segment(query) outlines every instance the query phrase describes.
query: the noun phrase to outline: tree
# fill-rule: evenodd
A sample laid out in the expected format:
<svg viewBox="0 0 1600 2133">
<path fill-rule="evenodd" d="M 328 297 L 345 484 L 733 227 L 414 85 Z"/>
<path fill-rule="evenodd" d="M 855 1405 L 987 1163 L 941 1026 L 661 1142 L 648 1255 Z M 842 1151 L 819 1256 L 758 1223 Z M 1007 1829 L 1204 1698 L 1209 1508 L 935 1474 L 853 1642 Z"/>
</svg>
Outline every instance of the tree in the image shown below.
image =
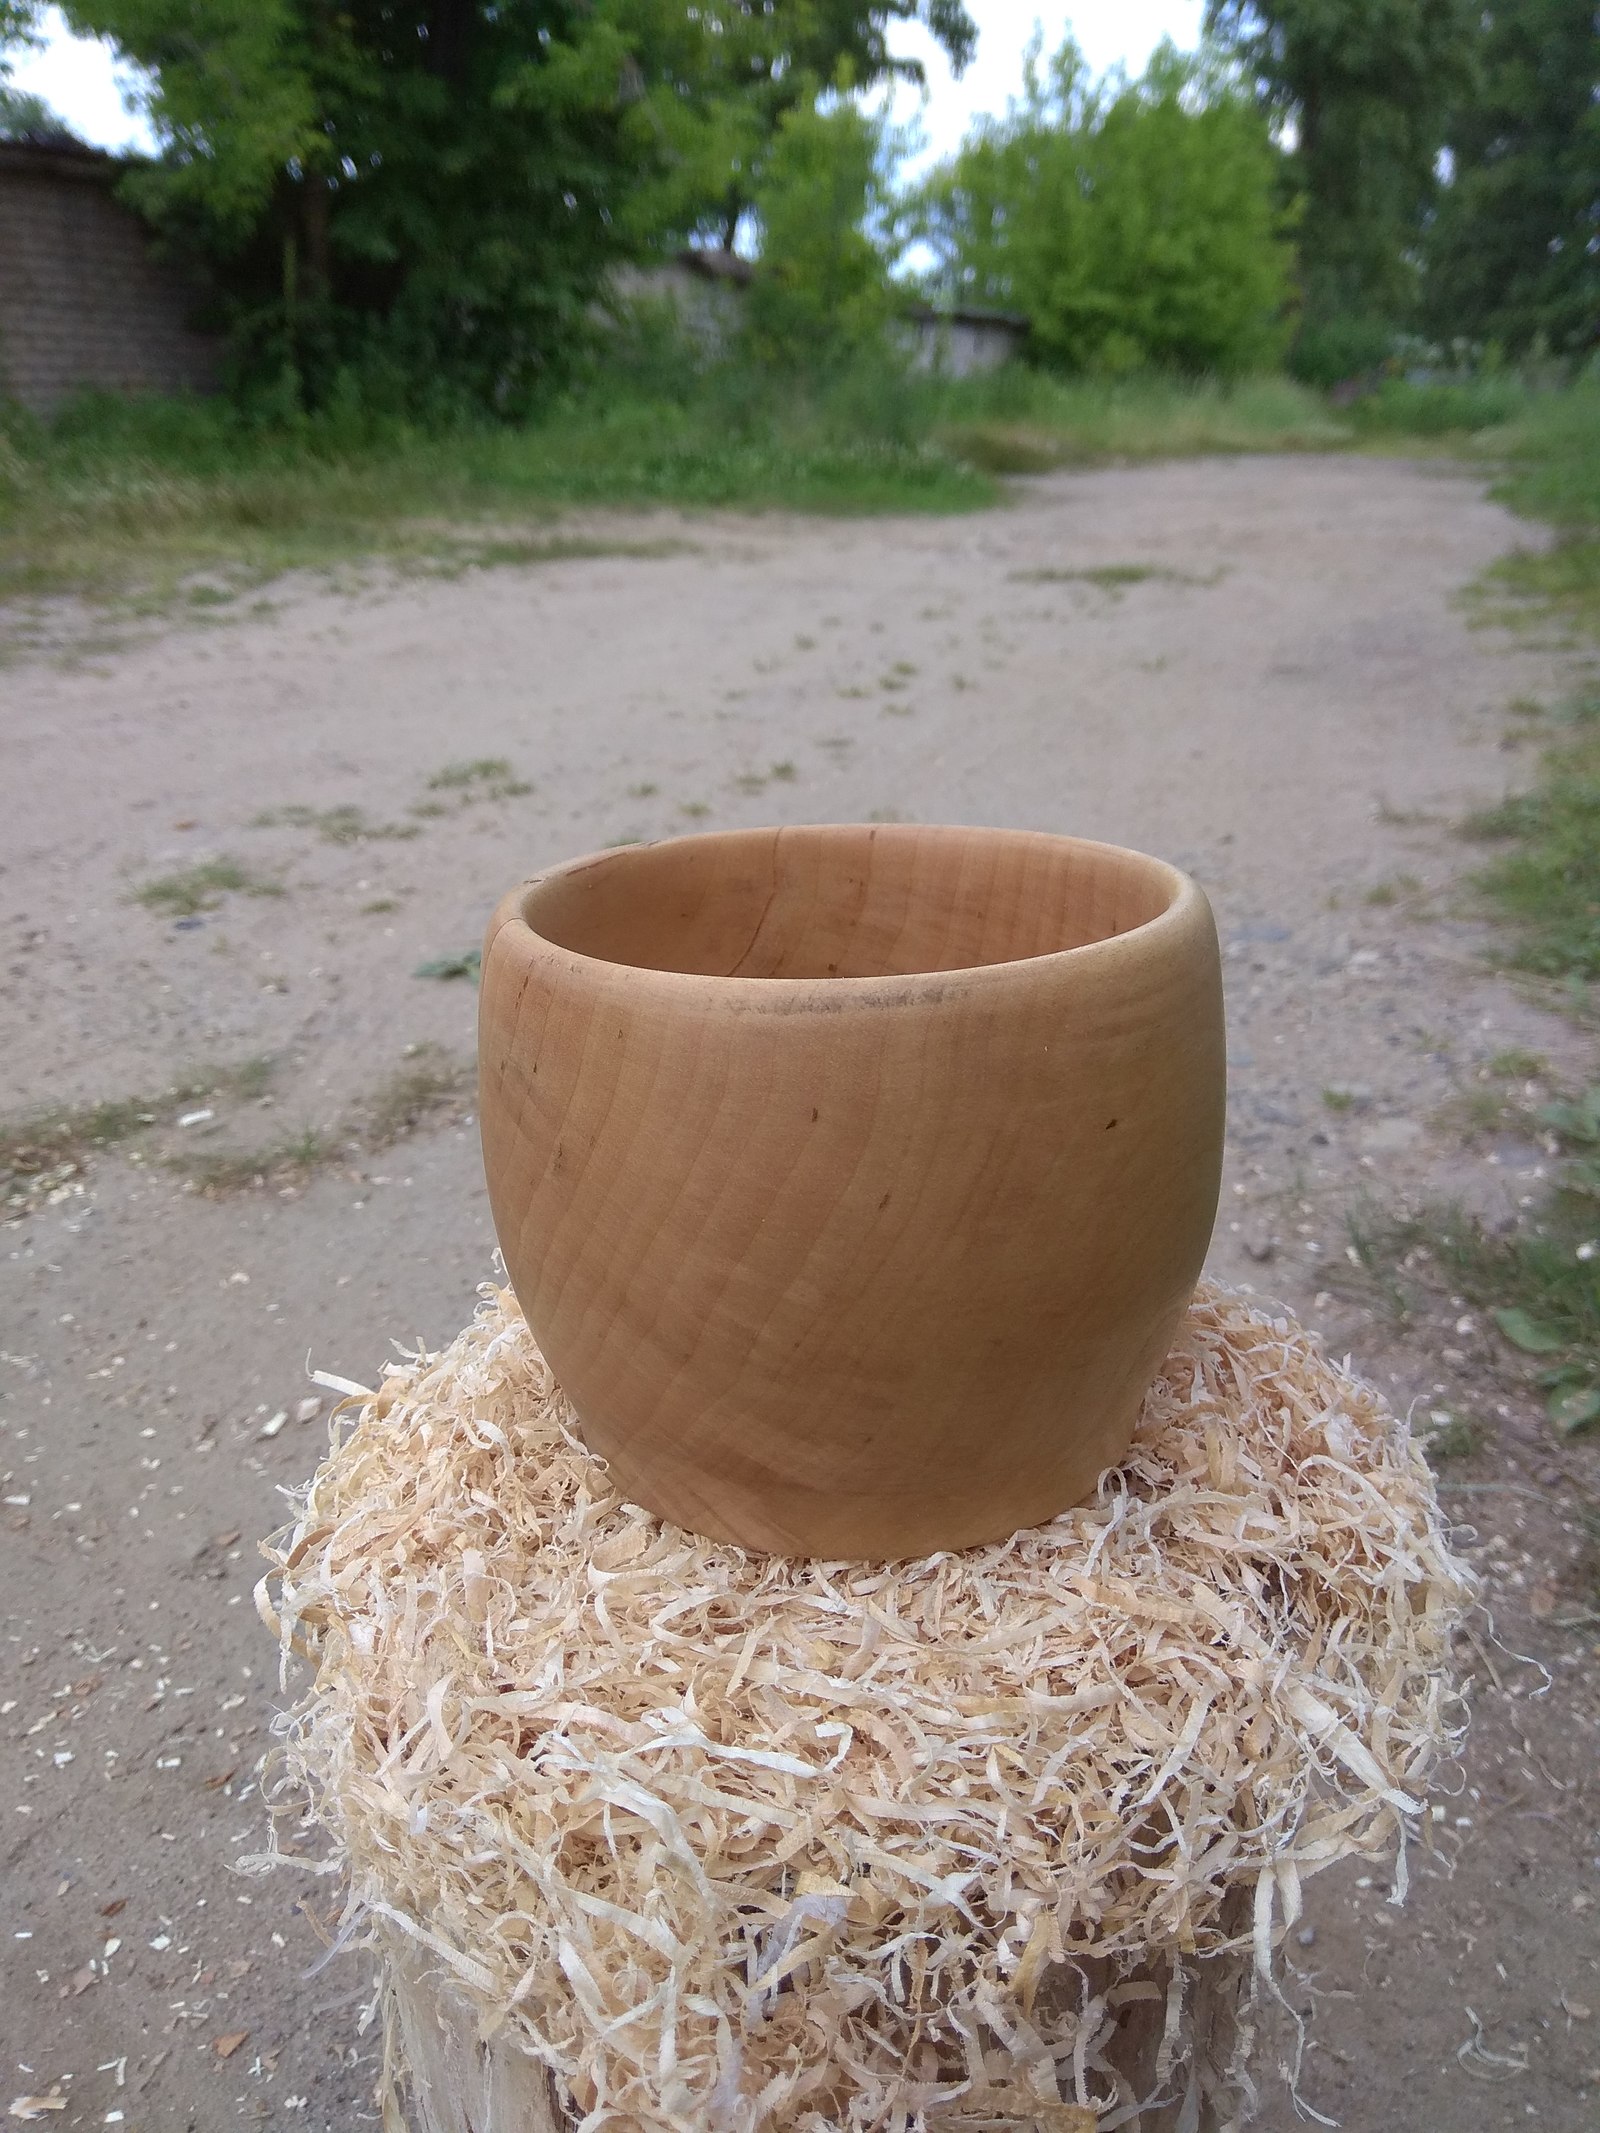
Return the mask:
<svg viewBox="0 0 1600 2133">
<path fill-rule="evenodd" d="M 775 104 L 793 97 L 812 55 L 857 55 L 862 76 L 889 68 L 887 26 L 917 13 L 961 52 L 975 34 L 958 0 L 455 0 L 67 0 L 73 27 L 107 37 L 151 75 L 149 111 L 164 152 L 128 189 L 176 244 L 212 260 L 219 302 L 247 373 L 273 379 L 297 401 L 323 401 L 356 373 L 368 398 L 383 394 L 410 410 L 461 402 L 515 411 L 562 362 L 609 264 L 704 222 L 758 157 Z M 15 24 L 32 0 L 0 0 Z"/>
<path fill-rule="evenodd" d="M 1457 335 L 1495 340 L 1518 352 L 1540 341 L 1560 352 L 1584 351 L 1600 339 L 1600 57 L 1594 0 L 1502 0 L 1481 15 L 1473 89 L 1458 105 L 1447 132 L 1453 167 L 1425 246 L 1424 319 L 1444 339 Z"/>
<path fill-rule="evenodd" d="M 817 369 L 880 338 L 889 319 L 888 261 L 871 232 L 886 206 L 880 125 L 855 103 L 842 98 L 823 111 L 813 99 L 781 114 L 753 197 L 761 231 L 760 255 L 748 302 L 748 327 L 756 348 L 766 359 Z"/>
<path fill-rule="evenodd" d="M 1291 257 L 1276 196 L 1278 158 L 1261 113 L 1214 56 L 1186 58 L 1164 43 L 1139 81 L 1091 81 L 1081 54 L 1070 38 L 1041 73 L 1037 41 L 1027 61 L 1024 95 L 1004 120 L 988 120 L 928 189 L 925 232 L 941 258 L 940 282 L 954 298 L 1027 313 L 1034 352 L 1066 369 L 1120 369 L 1146 363 L 1233 374 L 1273 362 L 1282 347 Z"/>
<path fill-rule="evenodd" d="M 1448 112 L 1467 77 L 1474 0 L 1207 0 L 1206 29 L 1238 60 L 1292 151 L 1291 170 L 1303 197 L 1299 236 L 1306 313 L 1310 325 L 1351 316 L 1392 322 L 1407 317 L 1416 299 L 1417 243 L 1435 188 L 1435 166 Z"/>
<path fill-rule="evenodd" d="M 64 122 L 45 101 L 32 93 L 19 91 L 0 78 L 0 140 L 18 140 L 48 138 L 57 141 L 73 139 Z"/>
<path fill-rule="evenodd" d="M 68 126 L 45 100 L 32 93 L 17 90 L 10 81 L 11 65 L 6 49 L 35 43 L 34 9 L 24 0 L 0 0 L 0 140 L 50 139 L 58 141 L 74 139 Z"/>
<path fill-rule="evenodd" d="M 748 154 L 734 159 L 715 220 L 723 243 L 732 248 L 743 213 L 754 204 L 763 153 L 777 142 L 784 117 L 810 107 L 819 86 L 842 82 L 862 90 L 888 78 L 922 84 L 925 72 L 919 61 L 893 58 L 888 45 L 891 24 L 920 20 L 946 53 L 959 77 L 976 48 L 977 29 L 962 0 L 885 0 L 874 8 L 851 0 L 740 0 L 732 56 L 740 103 L 749 114 L 752 135 Z"/>
</svg>

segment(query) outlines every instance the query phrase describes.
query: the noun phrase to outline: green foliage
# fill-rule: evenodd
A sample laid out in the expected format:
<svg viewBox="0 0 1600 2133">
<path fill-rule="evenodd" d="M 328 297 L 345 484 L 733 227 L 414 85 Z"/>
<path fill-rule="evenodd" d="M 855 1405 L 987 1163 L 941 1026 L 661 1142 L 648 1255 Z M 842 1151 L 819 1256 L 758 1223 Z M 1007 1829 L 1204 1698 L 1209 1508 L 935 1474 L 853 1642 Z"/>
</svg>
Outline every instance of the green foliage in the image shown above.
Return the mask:
<svg viewBox="0 0 1600 2133">
<path fill-rule="evenodd" d="M 1264 119 L 1210 58 L 1186 59 L 1164 43 L 1137 84 L 1112 77 L 1095 85 L 1070 38 L 1042 72 L 1037 41 L 1029 54 L 1023 96 L 1003 121 L 989 120 L 926 189 L 923 226 L 941 261 L 939 281 L 953 299 L 1016 309 L 1032 320 L 1031 348 L 1042 361 L 1073 371 L 1125 372 L 1152 364 L 1234 375 L 1271 366 L 1282 347 L 1291 258 L 1275 199 L 1276 159 Z"/>
<path fill-rule="evenodd" d="M 937 437 L 962 458 L 993 473 L 1036 473 L 1055 467 L 1207 453 L 1331 449 L 1350 443 L 1351 433 L 1312 393 L 1284 378 L 1185 381 L 1149 372 L 1122 377 L 1062 377 L 1030 367 L 1012 366 L 947 387 L 939 399 Z"/>
<path fill-rule="evenodd" d="M 1345 313 L 1327 317 L 1312 317 L 1302 322 L 1289 355 L 1289 368 L 1302 382 L 1326 388 L 1376 372 L 1393 353 L 1396 337 L 1393 327 L 1378 319 Z"/>
<path fill-rule="evenodd" d="M 1527 393 L 1515 419 L 1495 443 L 1505 469 L 1496 493 L 1521 511 L 1552 520 L 1572 534 L 1600 534 L 1600 371 L 1592 369 L 1566 390 Z"/>
<path fill-rule="evenodd" d="M 1539 784 L 1468 820 L 1468 833 L 1509 847 L 1480 875 L 1481 885 L 1518 930 L 1514 964 L 1541 974 L 1590 982 L 1600 978 L 1600 702 L 1589 701 L 1576 712 L 1574 736 L 1548 753 Z"/>
<path fill-rule="evenodd" d="M 569 554 L 670 552 L 671 542 L 582 539 L 551 522 L 564 505 L 664 503 L 849 513 L 966 511 L 994 501 L 996 473 L 1201 452 L 1339 448 L 1352 435 L 1312 394 L 1284 379 L 1182 382 L 1166 376 L 1068 380 L 1020 366 L 957 382 L 904 372 L 871 351 L 816 378 L 737 360 L 708 367 L 632 345 L 618 371 L 598 365 L 525 424 L 472 419 L 431 431 L 341 408 L 276 426 L 221 401 L 83 398 L 49 426 L 0 412 L 0 600 L 61 589 L 159 604 L 200 569 L 217 604 L 285 570 L 380 556 L 403 568 L 532 565 Z"/>
<path fill-rule="evenodd" d="M 560 505 L 668 503 L 851 512 L 964 510 L 993 500 L 993 483 L 930 439 L 941 403 L 874 361 L 815 383 L 734 364 L 696 372 L 675 359 L 664 367 L 671 391 L 657 387 L 644 367 L 618 377 L 598 368 L 523 424 L 468 419 L 426 430 L 394 419 L 375 421 L 344 405 L 285 424 L 269 424 L 223 401 L 83 398 L 49 427 L 0 409 L 0 599 L 69 588 L 96 595 L 164 599 L 197 568 L 239 591 L 279 572 L 354 557 L 387 557 L 405 567 L 540 560 L 631 545 L 575 541 L 547 523 Z M 532 539 L 506 539 L 516 521 L 533 521 Z"/>
<path fill-rule="evenodd" d="M 881 345 L 890 314 L 887 260 L 869 227 L 887 208 L 882 129 L 853 102 L 841 99 L 824 111 L 808 100 L 781 115 L 753 197 L 761 232 L 760 256 L 747 299 L 747 326 L 754 348 L 767 360 L 802 368 L 828 365 L 842 356 Z"/>
<path fill-rule="evenodd" d="M 1349 415 L 1362 432 L 1421 437 L 1487 432 L 1520 417 L 1530 399 L 1526 387 L 1514 376 L 1503 374 L 1429 383 L 1388 376 L 1352 404 Z"/>
<path fill-rule="evenodd" d="M 1294 143 L 1289 172 L 1304 208 L 1299 231 L 1307 322 L 1316 327 L 1339 320 L 1368 331 L 1408 318 L 1416 297 L 1415 245 L 1436 188 L 1435 165 L 1448 111 L 1469 79 L 1473 0 L 1208 0 L 1205 28 L 1232 52 L 1254 82 L 1261 102 Z"/>
<path fill-rule="evenodd" d="M 41 97 L 12 88 L 0 74 L 0 140 L 16 140 L 39 136 L 70 137 L 70 132 L 63 121 Z"/>
<path fill-rule="evenodd" d="M 1487 1312 L 1513 1355 L 1526 1356 L 1542 1366 L 1535 1377 L 1555 1429 L 1570 1436 L 1600 1420 L 1600 1259 L 1595 1242 L 1597 1208 L 1587 1194 L 1563 1186 L 1543 1205 L 1529 1227 L 1506 1234 L 1493 1233 L 1476 1217 L 1457 1207 L 1436 1208 L 1409 1220 L 1352 1223 L 1353 1247 L 1364 1270 L 1382 1280 L 1404 1316 L 1416 1309 L 1422 1292 L 1440 1288 Z"/>
<path fill-rule="evenodd" d="M 278 415 L 347 404 L 438 422 L 472 410 L 524 414 L 580 348 L 605 269 L 724 212 L 745 191 L 771 129 L 811 82 L 846 64 L 856 82 L 919 71 L 887 50 L 892 25 L 915 16 L 962 62 L 976 33 L 958 0 L 800 0 L 717 11 L 661 0 L 349 0 L 334 10 L 315 0 L 70 0 L 72 26 L 108 37 L 151 75 L 150 115 L 165 152 L 126 185 L 175 248 L 210 260 L 216 317 L 232 331 L 240 386 Z M 0 29 L 39 14 L 31 0 L 0 0 Z"/>
<path fill-rule="evenodd" d="M 133 890 L 132 899 L 158 915 L 175 918 L 189 917 L 218 907 L 227 893 L 239 892 L 258 897 L 284 894 L 280 883 L 257 876 L 232 858 L 220 857 L 200 862 L 184 870 L 149 880 Z"/>
<path fill-rule="evenodd" d="M 1600 143 L 1595 12 L 1592 0 L 1501 0 L 1478 17 L 1475 82 L 1458 103 L 1447 131 L 1454 171 L 1427 236 L 1424 317 L 1435 331 L 1493 339 L 1518 352 L 1541 343 L 1566 352 L 1590 346 L 1600 317 L 1600 261 L 1594 249 Z"/>
</svg>

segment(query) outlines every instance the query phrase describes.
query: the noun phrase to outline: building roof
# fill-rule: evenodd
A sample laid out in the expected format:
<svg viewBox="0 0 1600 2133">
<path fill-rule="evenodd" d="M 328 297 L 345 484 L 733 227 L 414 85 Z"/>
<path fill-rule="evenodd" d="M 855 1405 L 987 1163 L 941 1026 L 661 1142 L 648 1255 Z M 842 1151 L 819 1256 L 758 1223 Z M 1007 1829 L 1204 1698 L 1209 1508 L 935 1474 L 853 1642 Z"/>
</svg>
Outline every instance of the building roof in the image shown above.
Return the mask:
<svg viewBox="0 0 1600 2133">
<path fill-rule="evenodd" d="M 969 305 L 939 306 L 913 298 L 901 306 L 901 316 L 916 323 L 945 323 L 997 327 L 1019 333 L 1028 332 L 1031 322 L 1027 315 L 997 308 Z M 709 280 L 748 285 L 756 271 L 753 261 L 723 247 L 695 246 L 682 249 L 675 255 L 679 265 Z"/>
<path fill-rule="evenodd" d="M 137 157 L 123 157 L 85 144 L 66 131 L 53 129 L 0 140 L 0 173 L 15 172 L 95 183 L 110 183 L 145 159 Z"/>
<path fill-rule="evenodd" d="M 745 285 L 753 278 L 754 266 L 750 260 L 724 247 L 690 246 L 680 250 L 676 256 L 677 262 L 689 270 L 709 280 Z"/>
</svg>

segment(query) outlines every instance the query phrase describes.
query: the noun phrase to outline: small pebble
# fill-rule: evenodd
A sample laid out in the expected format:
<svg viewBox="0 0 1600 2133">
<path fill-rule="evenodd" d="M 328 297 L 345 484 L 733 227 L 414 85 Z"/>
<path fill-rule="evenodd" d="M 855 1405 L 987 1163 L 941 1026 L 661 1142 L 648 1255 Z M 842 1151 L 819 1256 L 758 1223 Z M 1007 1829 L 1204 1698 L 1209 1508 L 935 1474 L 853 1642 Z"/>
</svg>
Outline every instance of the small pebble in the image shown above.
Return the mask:
<svg viewBox="0 0 1600 2133">
<path fill-rule="evenodd" d="M 1296 1936 L 1297 1944 L 1303 1948 L 1310 1948 L 1316 1943 L 1316 1929 L 1312 1926 L 1308 1925 L 1301 1928 Z"/>
</svg>

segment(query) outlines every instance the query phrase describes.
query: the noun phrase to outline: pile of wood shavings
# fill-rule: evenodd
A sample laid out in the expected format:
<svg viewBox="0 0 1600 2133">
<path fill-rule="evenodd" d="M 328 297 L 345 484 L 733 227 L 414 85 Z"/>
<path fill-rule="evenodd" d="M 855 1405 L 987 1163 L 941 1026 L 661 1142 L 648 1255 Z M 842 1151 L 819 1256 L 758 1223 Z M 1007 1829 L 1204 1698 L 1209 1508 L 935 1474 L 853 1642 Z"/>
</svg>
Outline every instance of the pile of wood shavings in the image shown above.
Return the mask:
<svg viewBox="0 0 1600 2133">
<path fill-rule="evenodd" d="M 996 1545 L 886 1566 L 761 1558 L 666 1525 L 620 1498 L 583 1442 L 509 1291 L 489 1289 L 475 1321 L 446 1351 L 394 1366 L 312 1481 L 259 1596 L 267 1622 L 315 1667 L 314 1686 L 284 1722 L 280 1798 L 305 1805 L 294 1851 L 321 1830 L 348 1885 L 341 1940 L 399 1932 L 444 1968 L 480 2023 L 544 2063 L 575 2115 L 646 2129 L 900 2127 L 997 2093 L 1007 2067 L 1066 2059 L 1066 2092 L 1093 2104 L 1093 2063 L 1071 2053 L 1074 1961 L 1115 1977 L 1243 1945 L 1266 1976 L 1307 1874 L 1353 1852 L 1400 1855 L 1433 1767 L 1463 1724 L 1449 1653 L 1473 1586 L 1445 1542 L 1431 1477 L 1401 1423 L 1295 1325 L 1207 1286 L 1146 1403 L 1135 1445 L 1090 1503 Z"/>
</svg>

